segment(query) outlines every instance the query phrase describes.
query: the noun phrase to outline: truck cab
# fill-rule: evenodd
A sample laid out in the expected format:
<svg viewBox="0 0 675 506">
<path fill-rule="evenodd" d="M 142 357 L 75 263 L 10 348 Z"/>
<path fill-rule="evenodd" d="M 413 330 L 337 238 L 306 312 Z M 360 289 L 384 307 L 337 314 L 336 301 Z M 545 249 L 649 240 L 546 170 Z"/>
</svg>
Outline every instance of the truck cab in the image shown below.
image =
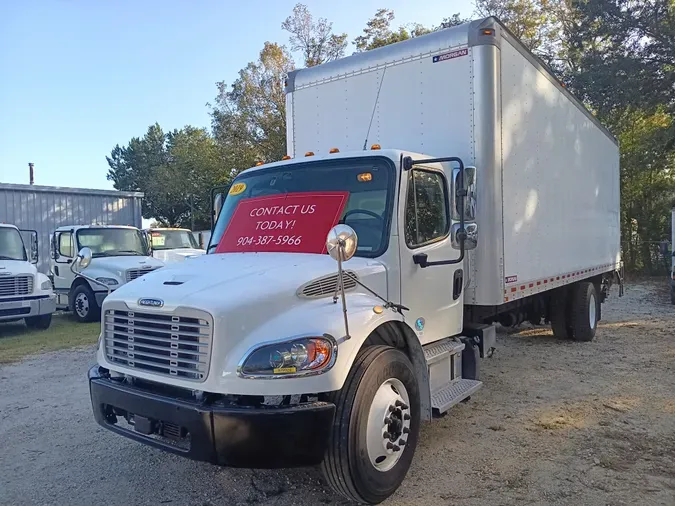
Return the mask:
<svg viewBox="0 0 675 506">
<path fill-rule="evenodd" d="M 35 265 L 38 261 L 37 231 L 19 230 L 15 225 L 5 224 L 0 224 L 0 322 L 16 321 L 23 318 L 28 328 L 46 329 L 50 326 L 52 314 L 55 310 L 55 297 L 51 281 L 45 274 L 38 272 Z M 22 234 L 30 239 L 30 246 L 27 250 Z"/>
<path fill-rule="evenodd" d="M 166 264 L 177 262 L 181 262 L 188 258 L 194 257 L 205 254 L 205 250 L 201 249 L 191 230 L 182 228 L 150 228 L 144 230 L 149 243 L 151 247 L 152 256 L 160 260 Z"/>
<path fill-rule="evenodd" d="M 101 305 L 106 296 L 123 285 L 164 265 L 161 261 L 150 256 L 149 248 L 140 230 L 134 227 L 128 226 L 77 225 L 59 227 L 52 235 L 50 268 L 57 297 L 57 307 L 72 311 L 77 320 L 83 322 L 94 321 L 99 318 Z M 82 248 L 89 248 L 92 254 L 91 262 L 84 271 L 78 272 L 73 262 Z"/>
</svg>

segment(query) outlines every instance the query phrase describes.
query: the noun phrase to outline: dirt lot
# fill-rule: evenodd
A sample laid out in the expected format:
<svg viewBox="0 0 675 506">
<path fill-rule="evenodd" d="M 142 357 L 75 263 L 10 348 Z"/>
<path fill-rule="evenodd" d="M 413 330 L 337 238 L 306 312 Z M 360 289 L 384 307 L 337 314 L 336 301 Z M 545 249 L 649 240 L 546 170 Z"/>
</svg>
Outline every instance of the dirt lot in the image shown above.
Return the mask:
<svg viewBox="0 0 675 506">
<path fill-rule="evenodd" d="M 385 504 L 470 505 L 563 504 L 592 506 L 628 504 L 675 505 L 675 308 L 670 305 L 665 281 L 658 285 L 644 283 L 628 285 L 625 297 L 618 299 L 614 288 L 611 300 L 603 306 L 603 322 L 594 343 L 557 342 L 546 329 L 526 329 L 510 336 L 501 336 L 495 357 L 483 363 L 484 388 L 469 401 L 424 428 L 412 468 L 399 492 Z M 319 472 L 309 469 L 278 472 L 224 469 L 185 460 L 135 443 L 98 428 L 92 420 L 85 374 L 94 357 L 91 349 L 51 353 L 0 368 L 0 504 L 145 504 L 206 505 L 243 504 L 346 504 L 323 487 Z"/>
</svg>

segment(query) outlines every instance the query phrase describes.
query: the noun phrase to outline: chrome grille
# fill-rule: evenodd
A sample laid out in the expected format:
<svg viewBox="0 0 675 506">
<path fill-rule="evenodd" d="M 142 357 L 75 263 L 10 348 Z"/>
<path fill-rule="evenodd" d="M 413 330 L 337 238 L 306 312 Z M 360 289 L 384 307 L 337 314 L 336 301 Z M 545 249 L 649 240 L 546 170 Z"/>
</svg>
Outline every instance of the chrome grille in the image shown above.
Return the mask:
<svg viewBox="0 0 675 506">
<path fill-rule="evenodd" d="M 201 382 L 205 380 L 210 360 L 212 335 L 210 319 L 204 314 L 181 315 L 106 309 L 104 316 L 104 327 L 106 357 L 111 362 L 146 372 Z"/>
<path fill-rule="evenodd" d="M 126 281 L 129 282 L 142 276 L 154 270 L 156 268 L 151 266 L 146 266 L 148 267 L 144 267 L 137 269 L 130 269 L 126 271 Z"/>
<path fill-rule="evenodd" d="M 309 298 L 318 298 L 330 295 L 334 295 L 337 288 L 338 277 L 337 273 L 334 274 L 315 279 L 301 286 L 298 290 L 297 294 L 302 297 Z M 345 277 L 345 290 L 354 289 L 357 285 L 356 281 L 358 278 L 356 274 L 352 271 L 344 271 Z"/>
<path fill-rule="evenodd" d="M 33 276 L 27 275 L 20 276 L 0 277 L 0 296 L 13 296 L 28 295 L 33 292 Z"/>
</svg>

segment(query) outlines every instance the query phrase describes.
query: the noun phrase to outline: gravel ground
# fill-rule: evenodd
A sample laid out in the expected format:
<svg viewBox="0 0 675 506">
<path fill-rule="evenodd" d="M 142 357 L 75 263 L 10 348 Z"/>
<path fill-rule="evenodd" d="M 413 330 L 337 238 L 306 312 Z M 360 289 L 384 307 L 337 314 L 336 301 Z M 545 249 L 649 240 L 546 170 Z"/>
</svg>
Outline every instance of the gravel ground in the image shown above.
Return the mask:
<svg viewBox="0 0 675 506">
<path fill-rule="evenodd" d="M 619 299 L 615 290 L 603 309 L 603 322 L 593 343 L 556 341 L 545 328 L 528 328 L 500 337 L 496 354 L 482 363 L 485 387 L 468 402 L 424 427 L 413 465 L 401 488 L 386 504 L 471 505 L 560 504 L 600 506 L 626 504 L 675 505 L 675 306 L 670 305 L 665 281 L 658 285 L 644 282 L 627 286 L 625 297 Z M 91 415 L 85 371 L 93 361 L 93 349 L 44 354 L 15 365 L 0 367 L 0 504 L 153 505 L 347 504 L 327 490 L 318 471 L 311 469 L 272 471 L 224 469 L 191 461 L 143 446 L 98 428 Z"/>
</svg>

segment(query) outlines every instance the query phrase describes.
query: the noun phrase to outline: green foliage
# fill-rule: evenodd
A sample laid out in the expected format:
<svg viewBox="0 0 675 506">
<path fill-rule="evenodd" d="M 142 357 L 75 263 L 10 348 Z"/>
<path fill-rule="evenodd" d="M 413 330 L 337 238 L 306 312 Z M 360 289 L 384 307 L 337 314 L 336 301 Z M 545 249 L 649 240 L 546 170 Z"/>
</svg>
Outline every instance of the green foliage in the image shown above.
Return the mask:
<svg viewBox="0 0 675 506">
<path fill-rule="evenodd" d="M 191 226 L 194 218 L 195 228 L 210 228 L 210 187 L 227 179 L 218 147 L 207 130 L 188 126 L 165 134 L 159 125 L 155 124 L 149 127 L 144 137 L 132 139 L 126 147 L 115 146 L 107 160 L 110 168 L 107 176 L 117 190 L 144 191 L 143 208 L 143 217 L 154 218 L 166 226 Z"/>
<path fill-rule="evenodd" d="M 292 51 L 300 51 L 303 56 L 305 66 L 310 67 L 343 57 L 347 46 L 347 34 L 333 34 L 332 29 L 332 23 L 321 17 L 315 21 L 305 4 L 297 4 L 294 8 L 292 14 L 281 24 L 282 28 L 290 33 L 289 39 Z"/>
<path fill-rule="evenodd" d="M 370 50 L 413 38 L 438 30 L 458 25 L 468 21 L 461 18 L 459 12 L 443 19 L 439 26 L 428 28 L 418 23 L 412 23 L 406 26 L 401 26 L 397 29 L 392 29 L 391 24 L 395 17 L 393 10 L 381 8 L 377 10 L 374 16 L 367 22 L 362 35 L 355 38 L 354 43 L 358 52 Z"/>
<path fill-rule="evenodd" d="M 215 106 L 212 111 L 212 124 L 214 137 L 222 149 L 230 167 L 236 172 L 252 166 L 258 161 L 276 161 L 286 154 L 285 109 L 284 77 L 294 68 L 292 59 L 283 46 L 267 42 L 260 54 L 258 61 L 249 63 L 247 67 L 240 71 L 238 79 L 229 88 L 225 82 L 218 83 L 218 93 Z"/>
</svg>

